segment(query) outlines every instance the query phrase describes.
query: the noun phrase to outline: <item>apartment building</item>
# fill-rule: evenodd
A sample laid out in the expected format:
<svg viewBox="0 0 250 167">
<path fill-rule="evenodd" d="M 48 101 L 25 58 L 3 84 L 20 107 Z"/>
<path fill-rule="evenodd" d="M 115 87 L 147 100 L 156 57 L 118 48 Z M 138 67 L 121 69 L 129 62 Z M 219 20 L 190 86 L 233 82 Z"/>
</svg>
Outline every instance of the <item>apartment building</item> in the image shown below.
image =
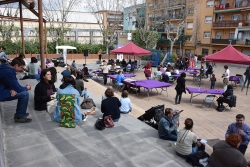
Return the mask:
<svg viewBox="0 0 250 167">
<path fill-rule="evenodd" d="M 247 55 L 250 55 L 250 0 L 216 0 L 214 1 L 213 24 L 211 32 L 211 40 L 212 52 L 215 52 L 222 49 L 226 46 L 231 43 L 236 49 Z"/>
</svg>

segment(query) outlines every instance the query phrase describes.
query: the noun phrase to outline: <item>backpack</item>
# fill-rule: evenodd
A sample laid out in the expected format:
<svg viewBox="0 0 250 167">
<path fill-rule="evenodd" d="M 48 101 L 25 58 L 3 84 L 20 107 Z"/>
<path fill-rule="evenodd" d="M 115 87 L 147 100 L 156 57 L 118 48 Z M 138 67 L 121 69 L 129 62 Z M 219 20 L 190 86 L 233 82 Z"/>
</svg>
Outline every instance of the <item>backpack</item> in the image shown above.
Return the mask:
<svg viewBox="0 0 250 167">
<path fill-rule="evenodd" d="M 158 105 L 156 109 L 155 110 L 154 120 L 157 122 L 161 121 L 160 120 L 164 115 L 164 105 Z"/>
<path fill-rule="evenodd" d="M 194 167 L 206 167 L 208 164 L 209 155 L 206 152 L 202 151 L 197 151 L 197 152 L 191 155 L 190 154 L 186 160 L 186 162 L 193 166 Z"/>
<path fill-rule="evenodd" d="M 102 130 L 106 128 L 105 127 L 103 119 L 100 119 L 98 118 L 95 124 L 95 126 L 98 130 Z"/>
<path fill-rule="evenodd" d="M 91 108 L 96 106 L 92 98 L 86 98 L 86 100 L 85 98 L 81 104 L 81 108 L 84 109 L 91 109 Z"/>
<path fill-rule="evenodd" d="M 114 125 L 114 123 L 111 115 L 107 116 L 104 117 L 104 122 L 105 128 L 112 128 Z"/>
</svg>

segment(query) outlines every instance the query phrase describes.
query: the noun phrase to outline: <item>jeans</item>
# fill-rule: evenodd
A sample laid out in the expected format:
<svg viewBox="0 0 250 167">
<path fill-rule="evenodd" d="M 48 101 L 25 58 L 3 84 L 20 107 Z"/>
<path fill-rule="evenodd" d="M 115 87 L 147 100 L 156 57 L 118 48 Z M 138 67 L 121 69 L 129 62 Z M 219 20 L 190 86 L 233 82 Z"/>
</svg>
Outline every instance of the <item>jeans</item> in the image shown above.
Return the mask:
<svg viewBox="0 0 250 167">
<path fill-rule="evenodd" d="M 208 75 L 213 73 L 211 72 L 206 72 L 206 76 L 208 79 Z"/>
<path fill-rule="evenodd" d="M 29 92 L 27 91 L 23 91 L 19 93 L 18 93 L 13 97 L 9 97 L 5 99 L 1 100 L 4 101 L 10 101 L 18 99 L 16 111 L 16 117 L 19 118 L 23 117 L 26 113 L 28 103 L 29 99 Z"/>
<path fill-rule="evenodd" d="M 34 75 L 28 75 L 29 77 L 29 79 L 37 79 L 35 80 L 40 81 L 40 75 L 38 74 Z"/>
<path fill-rule="evenodd" d="M 214 89 L 215 83 L 216 82 L 211 82 L 211 84 L 210 89 Z"/>
<path fill-rule="evenodd" d="M 105 86 L 107 83 L 107 77 L 108 73 L 103 73 L 104 83 Z"/>
<path fill-rule="evenodd" d="M 113 119 L 113 122 L 118 122 L 119 120 L 119 118 L 115 119 Z"/>
<path fill-rule="evenodd" d="M 171 133 L 164 136 L 159 136 L 160 138 L 164 140 L 177 141 L 177 133 L 178 132 L 175 131 L 171 132 Z"/>
<path fill-rule="evenodd" d="M 176 153 L 177 155 L 181 157 L 186 159 L 189 155 L 193 155 L 194 153 L 198 151 L 198 146 L 194 146 L 196 147 L 192 147 L 192 152 L 188 155 L 183 155 L 177 152 Z"/>
<path fill-rule="evenodd" d="M 87 90 L 83 90 L 81 96 L 85 97 L 84 98 L 84 99 L 88 98 L 88 94 Z"/>
<path fill-rule="evenodd" d="M 247 87 L 248 85 L 249 87 L 250 81 L 250 77 L 247 75 L 246 75 L 244 83 L 244 87 L 247 81 L 248 81 Z"/>
<path fill-rule="evenodd" d="M 182 96 L 182 93 L 178 93 L 176 90 L 177 93 L 175 99 L 175 104 L 180 104 Z"/>
<path fill-rule="evenodd" d="M 239 151 L 244 155 L 246 151 L 247 147 L 247 145 L 240 145 L 238 148 Z"/>
</svg>

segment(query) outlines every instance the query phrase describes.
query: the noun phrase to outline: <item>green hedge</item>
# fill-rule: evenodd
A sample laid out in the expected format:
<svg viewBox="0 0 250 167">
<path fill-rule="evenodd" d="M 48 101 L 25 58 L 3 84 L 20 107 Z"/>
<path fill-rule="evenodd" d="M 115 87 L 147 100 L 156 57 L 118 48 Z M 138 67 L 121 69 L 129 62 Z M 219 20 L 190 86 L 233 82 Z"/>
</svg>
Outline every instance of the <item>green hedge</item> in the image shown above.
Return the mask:
<svg viewBox="0 0 250 167">
<path fill-rule="evenodd" d="M 104 45 L 100 44 L 82 44 L 74 42 L 60 42 L 59 45 L 66 45 L 73 46 L 77 48 L 77 50 L 73 50 L 69 52 L 77 54 L 82 54 L 85 49 L 89 50 L 89 53 L 92 54 L 97 54 L 100 48 L 104 52 L 106 51 L 106 47 Z M 13 41 L 5 41 L 1 43 L 1 45 L 5 53 L 8 54 L 16 54 L 22 52 L 22 45 L 21 41 L 11 42 Z M 39 41 L 25 41 L 25 53 L 28 54 L 30 53 L 35 54 L 39 54 L 40 50 L 40 45 Z M 56 43 L 54 42 L 48 42 L 47 47 L 49 55 L 50 54 L 55 54 L 56 52 Z M 109 46 L 109 50 L 111 50 L 113 49 L 112 45 L 110 48 Z M 62 50 L 60 51 L 59 49 L 59 52 L 62 52 Z"/>
</svg>

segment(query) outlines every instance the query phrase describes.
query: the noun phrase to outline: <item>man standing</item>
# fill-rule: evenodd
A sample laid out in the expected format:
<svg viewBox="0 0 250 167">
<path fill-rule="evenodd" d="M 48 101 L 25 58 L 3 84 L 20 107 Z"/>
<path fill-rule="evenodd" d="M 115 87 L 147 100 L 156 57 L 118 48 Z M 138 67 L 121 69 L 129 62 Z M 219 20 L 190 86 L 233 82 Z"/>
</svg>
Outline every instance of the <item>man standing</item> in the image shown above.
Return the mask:
<svg viewBox="0 0 250 167">
<path fill-rule="evenodd" d="M 18 99 L 18 101 L 15 115 L 14 116 L 15 122 L 20 123 L 28 123 L 32 121 L 32 119 L 26 117 L 30 114 L 26 112 L 29 99 L 29 95 L 28 90 L 32 89 L 31 88 L 30 84 L 28 84 L 24 87 L 19 84 L 16 77 L 16 72 L 18 72 L 22 71 L 25 65 L 25 63 L 22 58 L 16 57 L 18 58 L 13 59 L 10 65 L 12 66 L 10 66 L 6 64 L 1 64 L 0 67 L 0 101 L 10 101 Z"/>
<path fill-rule="evenodd" d="M 248 145 L 250 138 L 250 126 L 244 123 L 245 119 L 245 116 L 242 114 L 237 114 L 236 117 L 236 122 L 233 123 L 229 125 L 227 131 L 225 135 L 225 138 L 227 138 L 230 134 L 235 133 L 239 134 L 242 138 L 242 140 L 239 147 L 238 148 L 240 152 L 244 155 Z"/>
<path fill-rule="evenodd" d="M 173 117 L 173 109 L 169 108 L 166 108 L 165 110 L 165 114 L 160 120 L 158 126 L 158 133 L 160 138 L 166 140 L 177 141 L 177 135 L 178 121 L 174 122 Z"/>
<path fill-rule="evenodd" d="M 5 53 L 5 52 L 2 51 L 2 46 L 0 46 L 0 60 L 1 64 L 6 63 L 9 58 L 8 57 Z"/>
</svg>

